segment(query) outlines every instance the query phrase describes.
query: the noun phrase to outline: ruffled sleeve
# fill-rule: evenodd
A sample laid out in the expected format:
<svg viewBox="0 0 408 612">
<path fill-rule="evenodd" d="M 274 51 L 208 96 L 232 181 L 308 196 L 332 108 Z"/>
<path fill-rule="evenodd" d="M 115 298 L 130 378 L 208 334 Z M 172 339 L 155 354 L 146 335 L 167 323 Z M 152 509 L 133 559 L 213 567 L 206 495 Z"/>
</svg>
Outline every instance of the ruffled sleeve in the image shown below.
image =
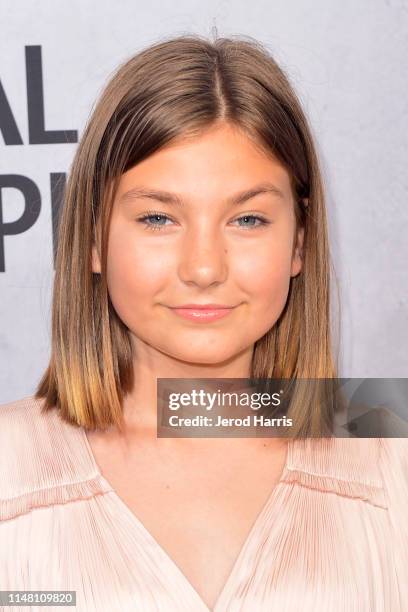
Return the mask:
<svg viewBox="0 0 408 612">
<path fill-rule="evenodd" d="M 388 508 L 388 513 L 393 540 L 392 549 L 394 553 L 395 567 L 395 572 L 400 591 L 401 609 L 408 610 L 408 521 L 407 517 L 408 503 L 408 438 L 380 438 L 381 454 L 380 467 L 383 478 L 383 482 Z"/>
<path fill-rule="evenodd" d="M 37 507 L 41 507 L 64 503 L 77 499 L 86 499 L 105 492 L 110 489 L 95 467 L 91 458 L 84 453 L 79 430 L 62 422 L 55 409 L 48 412 L 45 417 L 41 415 L 42 402 L 30 396 L 5 405 L 0 406 L 0 521 L 9 520 L 26 513 Z"/>
</svg>

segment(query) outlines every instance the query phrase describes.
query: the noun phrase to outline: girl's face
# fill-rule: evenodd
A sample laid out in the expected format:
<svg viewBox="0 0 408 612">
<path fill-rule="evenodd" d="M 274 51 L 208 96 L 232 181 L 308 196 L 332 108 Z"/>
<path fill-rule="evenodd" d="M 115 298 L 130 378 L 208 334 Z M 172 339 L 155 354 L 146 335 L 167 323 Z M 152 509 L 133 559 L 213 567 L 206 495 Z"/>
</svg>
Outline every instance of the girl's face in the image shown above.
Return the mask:
<svg viewBox="0 0 408 612">
<path fill-rule="evenodd" d="M 295 235 L 294 202 L 288 173 L 280 163 L 262 153 L 251 140 L 229 124 L 221 124 L 196 138 L 183 139 L 160 150 L 122 175 L 113 208 L 108 242 L 107 279 L 110 297 L 117 314 L 128 328 L 136 356 L 139 350 L 163 353 L 172 358 L 193 364 L 220 364 L 245 351 L 252 352 L 254 343 L 276 323 L 286 303 L 291 278 L 301 271 L 302 229 Z M 232 308 L 222 319 L 186 319 L 174 309 L 190 303 L 201 305 L 215 303 Z M 100 273 L 100 260 L 94 246 L 92 270 Z"/>
</svg>

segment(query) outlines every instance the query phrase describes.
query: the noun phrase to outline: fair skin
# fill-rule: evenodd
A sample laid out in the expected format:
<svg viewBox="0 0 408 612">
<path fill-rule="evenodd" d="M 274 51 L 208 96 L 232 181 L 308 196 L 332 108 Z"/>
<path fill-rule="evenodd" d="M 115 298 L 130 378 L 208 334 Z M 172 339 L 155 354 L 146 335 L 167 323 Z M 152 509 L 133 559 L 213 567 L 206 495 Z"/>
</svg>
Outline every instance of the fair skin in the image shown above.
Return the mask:
<svg viewBox="0 0 408 612">
<path fill-rule="evenodd" d="M 110 297 L 118 315 L 128 328 L 134 352 L 135 387 L 124 400 L 125 434 L 119 434 L 113 426 L 108 432 L 88 431 L 87 437 L 101 471 L 128 507 L 167 553 L 210 609 L 214 606 L 254 523 L 280 476 L 286 459 L 286 444 L 281 438 L 157 438 L 156 378 L 245 378 L 249 376 L 254 345 L 276 322 L 286 303 L 291 277 L 301 272 L 303 231 L 295 229 L 294 202 L 288 173 L 277 160 L 264 154 L 251 140 L 229 124 L 219 124 L 197 137 L 178 140 L 147 158 L 122 176 L 114 202 L 109 237 L 107 274 Z M 219 320 L 201 324 L 177 316 L 170 308 L 192 302 L 214 302 L 235 306 L 229 315 Z M 185 202 L 182 206 L 142 197 L 120 199 L 135 186 L 177 194 Z M 282 192 L 282 197 L 268 191 L 237 204 L 228 201 L 238 193 L 258 187 L 268 181 Z M 98 253 L 94 246 L 92 268 L 97 274 L 101 271 Z M 268 223 L 262 224 L 252 216 L 263 218 Z M 152 215 L 142 223 L 141 217 Z"/>
</svg>

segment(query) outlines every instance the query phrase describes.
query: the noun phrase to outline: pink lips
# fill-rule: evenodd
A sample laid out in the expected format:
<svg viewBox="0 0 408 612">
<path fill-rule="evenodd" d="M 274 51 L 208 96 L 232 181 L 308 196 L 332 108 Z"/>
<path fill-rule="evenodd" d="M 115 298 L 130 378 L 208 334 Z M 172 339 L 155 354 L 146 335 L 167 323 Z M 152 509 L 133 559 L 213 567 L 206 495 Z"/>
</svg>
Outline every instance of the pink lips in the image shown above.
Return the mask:
<svg viewBox="0 0 408 612">
<path fill-rule="evenodd" d="M 178 308 L 172 308 L 172 311 L 186 319 L 193 320 L 199 322 L 208 322 L 220 319 L 228 315 L 232 311 L 234 307 L 228 307 L 216 304 L 196 305 L 189 304 Z"/>
</svg>

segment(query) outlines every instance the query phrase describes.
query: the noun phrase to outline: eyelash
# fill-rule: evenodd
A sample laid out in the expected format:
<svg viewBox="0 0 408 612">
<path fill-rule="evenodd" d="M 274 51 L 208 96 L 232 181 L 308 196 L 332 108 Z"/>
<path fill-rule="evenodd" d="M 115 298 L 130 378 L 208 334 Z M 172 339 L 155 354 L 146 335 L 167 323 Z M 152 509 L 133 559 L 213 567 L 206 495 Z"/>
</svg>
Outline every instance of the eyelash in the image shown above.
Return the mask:
<svg viewBox="0 0 408 612">
<path fill-rule="evenodd" d="M 159 212 L 153 211 L 149 211 L 136 221 L 145 224 L 145 229 L 152 230 L 152 231 L 161 230 L 166 225 L 153 225 L 146 223 L 146 220 L 158 216 L 163 219 L 167 219 L 172 220 L 169 216 Z M 258 227 L 266 226 L 270 223 L 263 217 L 259 215 L 249 214 L 247 215 L 243 215 L 236 220 L 247 218 L 253 218 L 259 220 L 261 224 L 244 227 L 246 226 L 239 226 L 245 229 L 250 229 Z"/>
</svg>

